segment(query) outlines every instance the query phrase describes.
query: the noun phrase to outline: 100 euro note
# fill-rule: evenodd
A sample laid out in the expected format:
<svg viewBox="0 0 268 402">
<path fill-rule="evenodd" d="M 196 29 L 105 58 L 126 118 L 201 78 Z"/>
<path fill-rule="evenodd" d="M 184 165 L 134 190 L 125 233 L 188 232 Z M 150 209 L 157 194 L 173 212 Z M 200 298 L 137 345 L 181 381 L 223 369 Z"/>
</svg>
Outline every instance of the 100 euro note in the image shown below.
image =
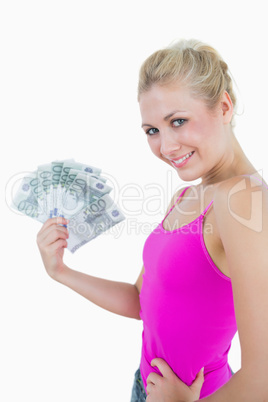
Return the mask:
<svg viewBox="0 0 268 402">
<path fill-rule="evenodd" d="M 101 169 L 88 165 L 77 162 L 69 158 L 68 160 L 58 161 L 38 166 L 37 177 L 42 191 L 43 197 L 41 206 L 45 213 L 49 218 L 60 216 L 64 216 L 60 210 L 62 209 L 62 199 L 65 195 L 64 193 L 73 181 L 76 174 L 69 175 L 70 173 L 75 167 L 76 172 L 83 171 L 85 175 L 93 176 L 97 178 L 100 175 Z"/>
<path fill-rule="evenodd" d="M 63 210 L 62 212 L 63 204 L 63 200 L 65 197 L 66 192 L 71 183 L 72 183 L 78 172 L 97 178 L 102 181 L 106 183 L 106 179 L 101 177 L 101 169 L 93 166 L 80 163 L 73 160 L 65 160 L 61 168 L 61 172 L 60 176 L 59 181 L 55 187 L 54 185 L 54 193 L 57 200 L 55 203 L 57 204 L 57 216 L 63 216 Z"/>
<path fill-rule="evenodd" d="M 112 190 L 110 186 L 105 183 L 106 180 L 94 174 L 85 172 L 83 173 L 79 170 L 68 169 L 69 173 L 66 178 L 66 185 L 61 186 L 61 190 L 59 192 L 60 176 L 60 171 L 61 167 L 59 163 L 55 164 L 53 163 L 39 166 L 37 171 L 28 173 L 21 181 L 17 192 L 13 198 L 13 207 L 26 215 L 43 222 L 49 218 L 61 216 L 67 219 L 89 204 Z"/>
<path fill-rule="evenodd" d="M 75 175 L 73 180 L 65 190 L 63 194 L 62 201 L 62 208 L 60 211 L 60 215 L 61 215 L 68 219 L 73 215 L 74 215 L 89 204 L 90 204 L 100 198 L 105 194 L 109 193 L 112 189 L 111 187 L 97 178 L 94 177 L 90 174 L 86 174 L 78 171 Z M 69 175 L 72 175 L 73 170 L 70 170 Z"/>
<path fill-rule="evenodd" d="M 70 220 L 70 235 L 68 248 L 73 252 L 109 228 L 120 222 L 125 218 L 120 210 L 108 195 L 112 188 L 106 184 L 106 179 L 100 176 L 100 169 L 91 167 L 68 160 L 63 161 L 57 161 L 50 164 L 40 165 L 36 171 L 28 173 L 20 180 L 19 185 L 15 194 L 12 198 L 12 207 L 22 213 L 42 223 L 44 223 L 48 218 L 62 216 Z M 66 169 L 63 173 L 64 165 L 66 165 Z M 80 169 L 73 169 L 74 165 Z M 60 180 L 64 174 L 64 179 Z"/>
<path fill-rule="evenodd" d="M 53 175 L 52 168 L 52 164 L 51 163 L 38 166 L 37 175 L 40 184 L 42 188 L 44 201 L 43 199 L 43 209 L 47 216 L 52 217 L 53 215 L 53 196 L 52 175 Z"/>
<path fill-rule="evenodd" d="M 43 207 L 44 203 L 43 193 L 42 193 L 37 174 L 37 172 L 32 172 L 27 174 L 22 180 L 16 193 L 12 200 L 12 207 L 22 213 L 26 215 L 43 223 L 47 220 L 47 216 L 45 212 Z"/>
<path fill-rule="evenodd" d="M 124 220 L 125 218 L 122 212 L 109 195 L 110 194 L 106 194 L 83 209 L 71 218 L 68 225 L 69 233 L 69 237 L 67 241 L 69 250 L 73 253 L 82 246 L 95 238 L 113 226 Z"/>
<path fill-rule="evenodd" d="M 50 217 L 55 217 L 59 216 L 59 215 L 58 211 L 61 206 L 60 189 L 60 180 L 64 164 L 74 162 L 74 160 L 73 159 L 70 159 L 66 160 L 54 161 L 51 163 L 52 177 L 52 191 L 53 195 L 52 197 L 53 203 L 53 207 L 52 216 Z"/>
</svg>

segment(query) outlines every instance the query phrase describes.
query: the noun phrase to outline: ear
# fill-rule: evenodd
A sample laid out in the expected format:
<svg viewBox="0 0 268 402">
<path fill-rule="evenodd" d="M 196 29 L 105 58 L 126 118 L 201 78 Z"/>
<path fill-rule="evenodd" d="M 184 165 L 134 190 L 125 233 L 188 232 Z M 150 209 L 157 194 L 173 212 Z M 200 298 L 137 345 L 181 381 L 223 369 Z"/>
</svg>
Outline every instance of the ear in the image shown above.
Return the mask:
<svg viewBox="0 0 268 402">
<path fill-rule="evenodd" d="M 222 97 L 221 103 L 221 107 L 223 119 L 224 124 L 228 124 L 231 122 L 233 114 L 233 104 L 231 99 L 230 96 L 227 91 L 225 91 Z"/>
</svg>

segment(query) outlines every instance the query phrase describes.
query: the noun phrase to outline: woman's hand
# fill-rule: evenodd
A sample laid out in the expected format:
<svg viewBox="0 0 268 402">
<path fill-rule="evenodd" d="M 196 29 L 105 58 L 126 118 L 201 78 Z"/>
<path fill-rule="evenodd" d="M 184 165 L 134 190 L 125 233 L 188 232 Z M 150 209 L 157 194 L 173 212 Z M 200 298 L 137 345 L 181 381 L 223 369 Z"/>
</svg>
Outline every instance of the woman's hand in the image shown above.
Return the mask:
<svg viewBox="0 0 268 402">
<path fill-rule="evenodd" d="M 162 374 L 162 376 L 154 372 L 150 373 L 147 379 L 147 385 L 146 389 L 147 393 L 147 397 L 146 402 L 191 402 L 199 400 L 201 390 L 204 380 L 202 369 L 201 369 L 196 378 L 190 387 L 189 387 L 179 379 L 166 362 L 163 359 L 157 358 L 151 361 L 152 367 L 157 367 Z"/>
<path fill-rule="evenodd" d="M 42 259 L 48 275 L 57 280 L 57 276 L 64 270 L 65 266 L 63 262 L 64 249 L 67 245 L 68 232 L 67 228 L 61 225 L 67 225 L 68 221 L 66 219 L 59 217 L 56 218 L 48 219 L 43 225 L 37 236 L 37 242 Z"/>
</svg>

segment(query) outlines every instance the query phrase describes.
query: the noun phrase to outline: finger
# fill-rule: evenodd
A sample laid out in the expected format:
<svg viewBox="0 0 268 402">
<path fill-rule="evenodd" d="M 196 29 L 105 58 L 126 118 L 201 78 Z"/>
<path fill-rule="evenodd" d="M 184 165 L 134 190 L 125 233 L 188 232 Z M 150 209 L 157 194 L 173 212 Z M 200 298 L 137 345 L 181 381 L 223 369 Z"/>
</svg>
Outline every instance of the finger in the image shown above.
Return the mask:
<svg viewBox="0 0 268 402">
<path fill-rule="evenodd" d="M 63 225 L 67 225 L 69 222 L 70 221 L 62 217 L 54 217 L 56 218 L 51 218 L 46 221 L 43 225 L 39 233 L 41 233 L 46 230 L 46 229 L 52 225 L 58 225 L 62 224 Z"/>
<path fill-rule="evenodd" d="M 148 375 L 147 380 L 147 384 L 151 383 L 152 384 L 156 384 L 159 379 L 160 378 L 161 378 L 163 377 L 158 374 L 154 372 L 152 372 Z"/>
<path fill-rule="evenodd" d="M 173 370 L 170 367 L 166 362 L 166 361 L 160 358 L 156 358 L 151 361 L 151 366 L 153 367 L 157 367 L 161 374 L 165 377 L 167 377 L 174 374 Z"/>
<path fill-rule="evenodd" d="M 60 239 L 66 240 L 69 236 L 68 233 L 65 228 L 60 227 L 58 226 L 59 227 L 54 227 L 43 235 L 43 238 L 39 240 L 39 245 L 41 245 L 41 247 L 46 247 L 52 244 L 56 241 Z"/>
<path fill-rule="evenodd" d="M 62 239 L 59 239 L 51 245 L 50 250 L 54 255 L 54 252 L 62 248 L 67 248 L 68 245 L 66 240 Z"/>
<path fill-rule="evenodd" d="M 45 239 L 49 233 L 53 232 L 54 231 L 60 231 L 69 235 L 69 233 L 68 229 L 64 226 L 59 225 L 55 224 L 54 224 L 52 225 L 51 225 L 45 230 L 41 233 L 41 231 L 38 235 L 38 238 L 41 239 Z"/>
<path fill-rule="evenodd" d="M 67 248 L 68 245 L 66 240 L 62 239 L 58 239 L 52 244 L 44 250 L 45 252 L 45 256 L 48 257 L 54 257 L 59 251 L 63 251 L 63 249 Z"/>
<path fill-rule="evenodd" d="M 200 396 L 200 392 L 204 382 L 204 374 L 203 367 L 198 373 L 194 381 L 190 387 L 189 388 L 198 395 L 198 397 Z"/>
<path fill-rule="evenodd" d="M 68 229 L 62 226 L 59 226 L 54 224 L 54 225 L 49 226 L 46 230 L 41 233 L 40 232 L 37 236 L 37 241 L 38 245 L 45 244 L 47 244 L 47 241 L 51 242 L 50 241 L 51 236 L 54 232 L 55 236 L 57 234 L 62 237 L 61 233 L 65 235 L 65 239 L 69 237 L 69 234 Z"/>
<path fill-rule="evenodd" d="M 149 397 L 150 393 L 152 393 L 153 388 L 155 385 L 151 383 L 149 384 L 148 384 L 146 388 L 146 392 Z M 148 397 L 147 398 L 148 400 Z"/>
</svg>

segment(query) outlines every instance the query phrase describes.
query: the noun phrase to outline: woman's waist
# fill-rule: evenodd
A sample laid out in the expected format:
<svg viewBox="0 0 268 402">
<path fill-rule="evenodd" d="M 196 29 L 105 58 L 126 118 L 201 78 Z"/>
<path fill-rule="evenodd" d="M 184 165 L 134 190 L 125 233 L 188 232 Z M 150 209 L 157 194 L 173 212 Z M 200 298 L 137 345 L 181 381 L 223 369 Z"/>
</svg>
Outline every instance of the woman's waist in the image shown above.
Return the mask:
<svg viewBox="0 0 268 402">
<path fill-rule="evenodd" d="M 204 367 L 204 383 L 201 392 L 200 397 L 204 397 L 209 395 L 214 392 L 228 381 L 232 376 L 230 367 L 228 363 L 227 355 L 219 359 L 220 360 L 209 361 L 201 357 L 201 354 L 195 354 L 193 358 L 193 353 L 189 353 L 189 357 L 187 354 L 179 356 L 175 349 L 173 356 L 168 356 L 165 354 L 148 354 L 143 346 L 140 368 L 142 379 L 146 388 L 146 382 L 148 375 L 152 372 L 156 372 L 157 374 L 161 374 L 158 369 L 150 364 L 153 358 L 159 357 L 166 361 L 166 362 L 174 372 L 187 386 L 191 386 L 201 368 Z"/>
</svg>

